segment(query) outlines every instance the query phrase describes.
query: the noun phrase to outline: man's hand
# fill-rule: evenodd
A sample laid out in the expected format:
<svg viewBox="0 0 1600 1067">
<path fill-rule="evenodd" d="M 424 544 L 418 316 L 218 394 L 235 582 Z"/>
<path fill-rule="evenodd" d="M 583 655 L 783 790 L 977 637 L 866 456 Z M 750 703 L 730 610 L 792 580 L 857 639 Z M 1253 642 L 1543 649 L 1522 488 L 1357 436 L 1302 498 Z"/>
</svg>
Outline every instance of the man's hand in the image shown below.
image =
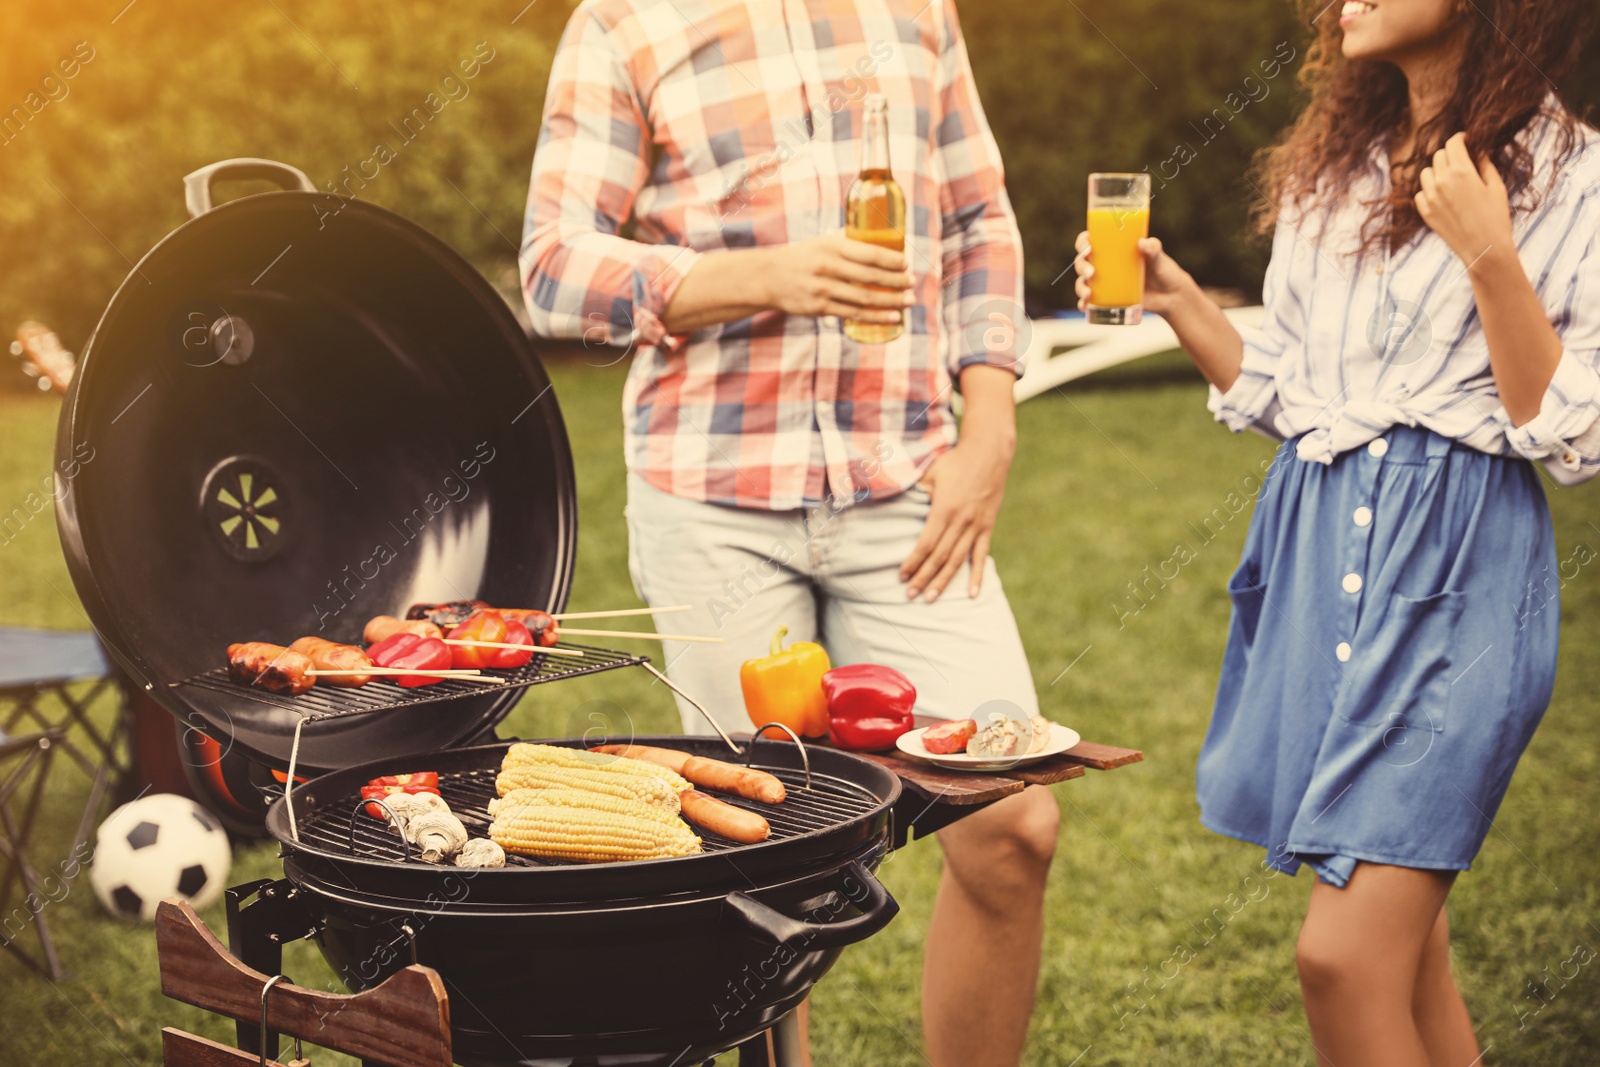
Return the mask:
<svg viewBox="0 0 1600 1067">
<path fill-rule="evenodd" d="M 915 302 L 905 254 L 848 238 L 842 230 L 791 244 L 764 249 L 760 274 L 767 305 L 794 315 L 838 317 L 872 323 L 895 324 L 902 321 L 903 310 Z"/>
<path fill-rule="evenodd" d="M 1464 133 L 1457 133 L 1434 156 L 1433 165 L 1423 170 L 1420 177 L 1422 187 L 1414 200 L 1424 222 L 1444 240 L 1470 270 L 1491 250 L 1503 254 L 1515 250 L 1508 191 L 1491 160 L 1486 159 L 1479 165 L 1474 164 L 1466 147 Z"/>
<path fill-rule="evenodd" d="M 908 600 L 924 593 L 930 603 L 936 600 L 964 563 L 970 563 L 969 598 L 978 595 L 1015 445 L 1013 387 L 1017 377 L 1008 369 L 981 365 L 966 368 L 960 377 L 966 408 L 959 444 L 936 459 L 919 483 L 932 496 L 932 506 L 921 535 L 899 571 L 900 580 L 907 583 Z"/>
<path fill-rule="evenodd" d="M 845 237 L 843 230 L 787 245 L 711 252 L 700 256 L 670 298 L 660 317 L 670 334 L 687 334 L 712 325 L 741 320 L 768 309 L 804 316 L 832 316 L 872 323 L 893 324 L 901 322 L 904 309 L 913 303 L 912 281 L 904 254 Z"/>
</svg>

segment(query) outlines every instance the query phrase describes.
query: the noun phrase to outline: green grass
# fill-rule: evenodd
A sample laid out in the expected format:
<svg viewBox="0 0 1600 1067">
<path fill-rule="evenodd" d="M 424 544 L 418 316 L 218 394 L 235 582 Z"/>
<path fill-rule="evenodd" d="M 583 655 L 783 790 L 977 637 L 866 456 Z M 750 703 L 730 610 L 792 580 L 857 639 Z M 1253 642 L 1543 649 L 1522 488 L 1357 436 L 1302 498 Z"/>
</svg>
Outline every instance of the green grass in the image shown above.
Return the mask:
<svg viewBox="0 0 1600 1067">
<path fill-rule="evenodd" d="M 1258 872 L 1259 851 L 1209 833 L 1198 826 L 1191 779 L 1210 704 L 1228 613 L 1223 583 L 1236 560 L 1249 514 L 1242 514 L 1202 548 L 1188 527 L 1216 509 L 1271 452 L 1264 440 L 1229 436 L 1209 421 L 1199 385 L 1161 370 L 1031 401 L 1020 410 L 1021 445 L 995 550 L 1029 649 L 1046 713 L 1094 739 L 1144 748 L 1146 763 L 1056 786 L 1064 817 L 1060 854 L 1051 880 L 1045 963 L 1026 1061 L 1037 1065 L 1312 1064 L 1291 950 L 1310 878 L 1250 882 L 1254 897 L 1207 943 L 1198 929 Z M 1600 962 L 1582 967 L 1539 1014 L 1526 984 L 1558 974 L 1578 944 L 1600 946 L 1600 862 L 1593 847 L 1600 779 L 1600 561 L 1567 567 L 1561 672 L 1554 701 L 1474 870 L 1460 880 L 1452 904 L 1457 972 L 1492 1064 L 1590 1065 L 1600 1048 Z M 156 1063 L 160 1025 L 178 1025 L 226 1039 L 228 1027 L 159 996 L 151 931 L 106 920 L 82 882 L 50 912 L 62 954 L 77 978 L 54 987 L 0 956 L 0 988 L 7 1014 L 0 1064 Z M 923 842 L 891 857 L 883 876 L 904 910 L 886 932 L 849 952 L 816 992 L 815 1035 L 819 1065 L 920 1065 L 919 966 L 940 860 L 937 846 Z M 556 381 L 577 452 L 583 521 L 575 602 L 583 606 L 633 603 L 626 571 L 617 372 L 556 368 Z M 535 692 L 504 728 L 523 734 L 581 733 L 597 714 L 630 719 L 639 730 L 674 729 L 675 714 L 664 696 L 635 677 L 611 675 Z M 0 623 L 81 628 L 50 520 L 43 516 L 0 550 Z M 48 470 L 56 406 L 46 399 L 0 398 L 0 502 L 19 500 Z M 1553 492 L 1561 559 L 1596 559 L 1600 489 Z M 1198 554 L 1143 610 L 1129 616 L 1126 584 L 1171 556 L 1181 542 Z M 42 859 L 64 845 L 82 780 L 63 772 Z M 314 947 L 290 946 L 285 969 L 303 984 L 331 981 Z M 235 881 L 278 873 L 270 848 L 238 849 Z"/>
</svg>

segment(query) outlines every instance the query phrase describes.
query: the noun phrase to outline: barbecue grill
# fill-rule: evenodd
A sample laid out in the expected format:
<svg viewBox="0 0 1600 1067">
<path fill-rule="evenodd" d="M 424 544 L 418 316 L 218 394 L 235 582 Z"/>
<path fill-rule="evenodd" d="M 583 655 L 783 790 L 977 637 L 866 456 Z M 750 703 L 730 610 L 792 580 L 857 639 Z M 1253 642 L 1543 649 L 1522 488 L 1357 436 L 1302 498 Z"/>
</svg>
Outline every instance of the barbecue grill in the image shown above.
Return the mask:
<svg viewBox="0 0 1600 1067">
<path fill-rule="evenodd" d="M 283 941 L 312 936 L 349 986 L 366 989 L 413 960 L 436 968 L 450 990 L 455 1053 L 461 1062 L 659 1067 L 697 1062 L 759 1034 L 796 1006 L 845 946 L 882 929 L 898 908 L 872 874 L 891 844 L 899 778 L 867 759 L 778 740 L 750 742 L 741 756 L 787 782 L 782 806 L 722 797 L 760 810 L 773 826 L 769 840 L 746 846 L 705 834 L 702 854 L 623 864 L 542 863 L 513 856 L 504 869 L 465 870 L 422 863 L 386 823 L 363 812 L 358 788 L 375 775 L 432 768 L 453 811 L 480 837 L 505 744 L 492 732 L 528 687 L 646 663 L 645 657 L 577 645 L 581 659 L 541 653 L 491 687 L 457 680 L 410 690 L 386 681 L 290 696 L 234 686 L 220 665 L 229 642 L 313 635 L 355 642 L 368 618 L 423 600 L 466 599 L 560 612 L 570 590 L 577 522 L 571 455 L 558 403 L 531 344 L 497 293 L 454 252 L 410 222 L 363 202 L 317 192 L 302 172 L 267 160 L 225 160 L 186 178 L 190 219 L 147 253 L 117 292 L 88 344 L 63 409 L 57 453 L 81 463 L 58 487 L 58 520 L 70 572 L 89 617 L 113 656 L 174 716 L 210 764 L 198 778 L 213 795 L 269 783 L 265 830 L 281 843 L 285 877 L 230 890 L 230 942 L 244 963 L 277 974 Z M 213 181 L 266 178 L 283 188 L 213 206 Z M 663 736 L 648 743 L 729 759 L 731 741 Z"/>
</svg>

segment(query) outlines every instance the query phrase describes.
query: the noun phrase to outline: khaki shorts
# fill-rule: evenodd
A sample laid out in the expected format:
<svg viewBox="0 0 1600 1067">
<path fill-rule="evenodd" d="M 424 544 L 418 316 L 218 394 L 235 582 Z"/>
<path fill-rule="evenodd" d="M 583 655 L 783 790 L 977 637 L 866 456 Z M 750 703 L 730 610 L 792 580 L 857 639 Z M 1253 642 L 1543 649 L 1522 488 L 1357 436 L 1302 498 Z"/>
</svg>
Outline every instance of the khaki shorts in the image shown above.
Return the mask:
<svg viewBox="0 0 1600 1067">
<path fill-rule="evenodd" d="M 1037 695 L 1016 624 L 991 558 L 978 598 L 968 598 L 965 565 L 936 603 L 908 600 L 897 571 L 919 535 L 931 505 L 929 494 L 916 487 L 887 500 L 831 510 L 829 505 L 779 512 L 706 504 L 667 494 L 630 474 L 627 510 L 630 570 L 637 593 L 649 606 L 692 605 L 692 611 L 656 616 L 660 631 L 721 636 L 724 645 L 665 642 L 663 653 L 671 679 L 707 707 L 728 732 L 752 730 L 738 679 L 742 661 L 766 655 L 775 630 L 788 626 L 787 641 L 819 641 L 836 665 L 863 662 L 886 664 L 904 672 L 918 689 L 917 712 L 944 719 L 966 718 L 987 701 L 1008 700 L 1023 715 L 1038 714 Z M 680 710 L 687 733 L 713 732 L 700 714 L 680 699 Z"/>
</svg>

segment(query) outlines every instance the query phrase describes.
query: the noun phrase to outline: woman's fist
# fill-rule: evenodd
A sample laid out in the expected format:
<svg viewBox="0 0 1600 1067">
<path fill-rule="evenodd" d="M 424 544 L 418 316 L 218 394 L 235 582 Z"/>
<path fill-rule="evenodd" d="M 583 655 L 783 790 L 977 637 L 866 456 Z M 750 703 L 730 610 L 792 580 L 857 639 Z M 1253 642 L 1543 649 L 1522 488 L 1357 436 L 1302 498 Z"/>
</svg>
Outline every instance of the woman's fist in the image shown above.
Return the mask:
<svg viewBox="0 0 1600 1067">
<path fill-rule="evenodd" d="M 1475 166 L 1466 147 L 1464 132 L 1450 137 L 1443 149 L 1435 154 L 1432 165 L 1420 172 L 1421 190 L 1414 200 L 1423 221 L 1444 240 L 1469 269 L 1492 250 L 1512 251 L 1514 242 L 1508 191 L 1500 175 L 1489 159 Z"/>
<path fill-rule="evenodd" d="M 1146 261 L 1143 307 L 1154 314 L 1165 314 L 1178 294 L 1192 281 L 1171 256 L 1165 253 L 1160 239 L 1146 238 L 1139 241 L 1138 248 Z M 1087 311 L 1090 293 L 1090 279 L 1094 273 L 1093 251 L 1086 231 L 1079 234 L 1075 243 L 1077 254 L 1073 264 L 1076 273 L 1075 290 L 1080 311 Z"/>
</svg>

